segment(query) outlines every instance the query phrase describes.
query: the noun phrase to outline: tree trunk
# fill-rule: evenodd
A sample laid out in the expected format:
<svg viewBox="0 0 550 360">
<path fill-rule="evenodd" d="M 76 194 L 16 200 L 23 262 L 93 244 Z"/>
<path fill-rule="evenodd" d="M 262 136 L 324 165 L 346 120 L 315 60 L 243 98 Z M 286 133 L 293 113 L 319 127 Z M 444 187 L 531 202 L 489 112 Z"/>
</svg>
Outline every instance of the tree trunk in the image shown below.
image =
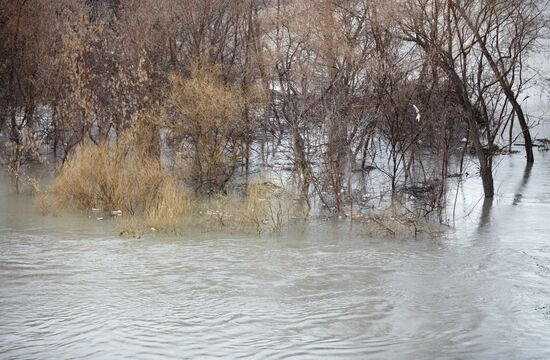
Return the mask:
<svg viewBox="0 0 550 360">
<path fill-rule="evenodd" d="M 305 155 L 304 142 L 302 137 L 299 131 L 297 124 L 293 125 L 293 141 L 294 157 L 296 170 L 300 183 L 300 189 L 305 200 L 309 207 L 309 174 L 307 162 Z"/>
<path fill-rule="evenodd" d="M 462 80 L 453 68 L 444 62 L 440 62 L 444 70 L 449 76 L 454 86 L 466 115 L 469 131 L 470 138 L 474 146 L 475 152 L 479 161 L 480 169 L 480 176 L 482 180 L 485 198 L 492 198 L 494 195 L 494 184 L 492 172 L 492 155 L 490 151 L 486 152 L 484 150 L 480 140 L 481 134 L 476 121 L 475 110 L 468 97 L 466 86 Z"/>
</svg>

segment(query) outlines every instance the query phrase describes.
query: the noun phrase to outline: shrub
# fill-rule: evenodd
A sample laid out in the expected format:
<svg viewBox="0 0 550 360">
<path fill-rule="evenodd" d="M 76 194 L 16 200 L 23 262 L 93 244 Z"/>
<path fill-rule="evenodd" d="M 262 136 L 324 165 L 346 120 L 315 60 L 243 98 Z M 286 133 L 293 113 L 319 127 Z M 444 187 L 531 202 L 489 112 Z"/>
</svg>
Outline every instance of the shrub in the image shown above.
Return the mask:
<svg viewBox="0 0 550 360">
<path fill-rule="evenodd" d="M 428 218 L 420 216 L 408 210 L 401 204 L 392 204 L 387 208 L 372 212 L 360 218 L 362 225 L 362 232 L 369 236 L 388 236 L 401 239 L 412 238 L 416 238 L 422 234 L 430 236 L 435 236 L 441 232 L 443 228 L 441 225 L 433 224 Z"/>
<path fill-rule="evenodd" d="M 249 184 L 244 193 L 240 195 L 216 195 L 203 204 L 201 212 L 203 225 L 209 227 L 217 225 L 225 228 L 241 231 L 263 233 L 261 232 L 281 231 L 285 225 L 292 221 L 304 218 L 306 213 L 304 207 L 296 201 L 293 193 L 284 187 L 276 185 L 267 181 Z"/>
<path fill-rule="evenodd" d="M 104 212 L 121 211 L 122 215 L 141 216 L 148 226 L 162 228 L 174 228 L 182 216 L 189 211 L 189 194 L 179 186 L 167 170 L 156 160 L 137 155 L 129 146 L 121 142 L 117 145 L 111 146 L 107 144 L 82 146 L 63 166 L 49 189 L 48 199 L 54 210 L 70 207 L 74 207 L 86 210 L 97 209 Z"/>
<path fill-rule="evenodd" d="M 245 101 L 241 89 L 235 86 L 225 85 L 221 82 L 219 72 L 216 67 L 194 65 L 189 80 L 176 75 L 171 78 L 171 85 L 166 104 L 165 126 L 171 130 L 172 140 L 176 142 L 183 155 L 189 162 L 188 171 L 191 182 L 198 191 L 203 193 L 224 192 L 228 181 L 232 176 L 241 157 L 241 153 L 245 127 L 244 108 Z"/>
</svg>

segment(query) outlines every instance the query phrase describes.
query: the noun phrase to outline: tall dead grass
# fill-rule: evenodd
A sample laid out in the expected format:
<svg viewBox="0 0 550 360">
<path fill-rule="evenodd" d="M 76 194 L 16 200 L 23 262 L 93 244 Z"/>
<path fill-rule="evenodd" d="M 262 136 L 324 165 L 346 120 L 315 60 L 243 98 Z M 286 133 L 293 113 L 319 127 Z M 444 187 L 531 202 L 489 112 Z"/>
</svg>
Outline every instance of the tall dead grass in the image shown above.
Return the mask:
<svg viewBox="0 0 550 360">
<path fill-rule="evenodd" d="M 124 217 L 139 217 L 141 225 L 163 229 L 173 229 L 178 226 L 183 216 L 190 212 L 190 194 L 182 188 L 166 169 L 157 160 L 138 155 L 129 147 L 119 143 L 118 145 L 88 145 L 81 148 L 63 165 L 54 181 L 50 186 L 47 196 L 49 206 L 51 210 L 72 209 L 95 210 L 108 214 L 114 211 L 121 213 Z"/>
</svg>

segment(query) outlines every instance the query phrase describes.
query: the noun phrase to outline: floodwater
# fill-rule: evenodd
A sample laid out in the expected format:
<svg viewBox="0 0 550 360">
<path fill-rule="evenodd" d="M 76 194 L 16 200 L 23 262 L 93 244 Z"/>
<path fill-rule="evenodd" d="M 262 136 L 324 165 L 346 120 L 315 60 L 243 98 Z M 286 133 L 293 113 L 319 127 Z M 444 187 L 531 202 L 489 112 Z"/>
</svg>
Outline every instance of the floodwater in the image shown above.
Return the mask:
<svg viewBox="0 0 550 360">
<path fill-rule="evenodd" d="M 522 155 L 499 157 L 496 179 L 498 195 L 492 203 L 483 203 L 478 180 L 468 181 L 459 192 L 455 228 L 443 237 L 400 240 L 366 237 L 356 225 L 352 231 L 346 222 L 316 222 L 296 227 L 280 235 L 249 236 L 223 235 L 210 233 L 180 236 L 148 236 L 138 239 L 117 236 L 111 224 L 76 215 L 57 217 L 39 215 L 30 196 L 10 194 L 6 174 L 0 175 L 0 359 L 48 358 L 109 359 L 249 358 L 442 359 L 550 359 L 550 154 L 538 153 L 533 169 L 526 169 Z"/>
</svg>

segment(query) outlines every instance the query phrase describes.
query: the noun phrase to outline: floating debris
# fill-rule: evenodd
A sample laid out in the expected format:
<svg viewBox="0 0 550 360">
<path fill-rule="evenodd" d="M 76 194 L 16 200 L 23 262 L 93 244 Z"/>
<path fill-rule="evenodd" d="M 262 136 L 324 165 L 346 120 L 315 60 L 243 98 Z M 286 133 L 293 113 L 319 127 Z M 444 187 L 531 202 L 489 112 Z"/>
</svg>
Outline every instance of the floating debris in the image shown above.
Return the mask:
<svg viewBox="0 0 550 360">
<path fill-rule="evenodd" d="M 111 214 L 113 216 L 118 216 L 118 217 L 122 216 L 122 210 L 114 210 L 116 211 L 112 211 Z"/>
</svg>

